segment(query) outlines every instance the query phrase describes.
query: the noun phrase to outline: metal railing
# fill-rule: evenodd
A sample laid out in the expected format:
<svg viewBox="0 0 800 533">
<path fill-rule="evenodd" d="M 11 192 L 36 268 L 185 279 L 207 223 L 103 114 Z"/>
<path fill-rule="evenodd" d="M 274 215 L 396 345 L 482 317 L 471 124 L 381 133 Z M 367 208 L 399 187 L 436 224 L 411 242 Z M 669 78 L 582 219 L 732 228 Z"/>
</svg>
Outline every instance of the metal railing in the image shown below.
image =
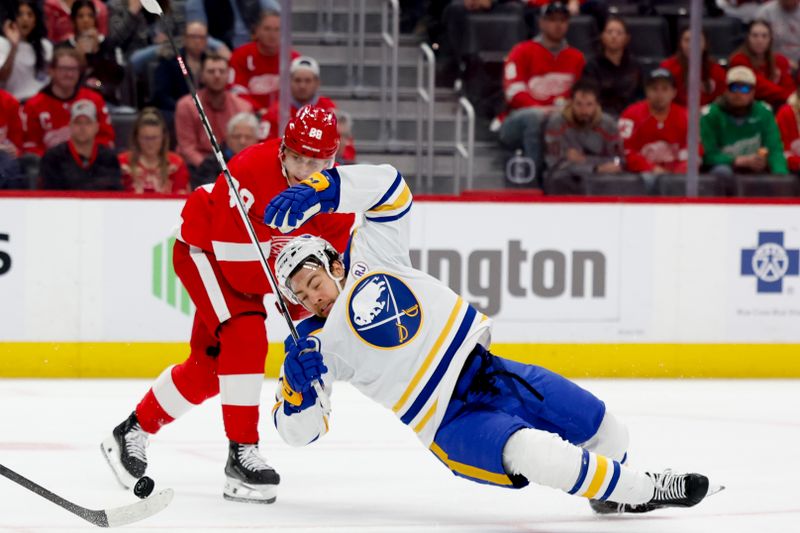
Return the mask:
<svg viewBox="0 0 800 533">
<path fill-rule="evenodd" d="M 398 77 L 399 23 L 400 16 L 399 5 L 399 0 L 386 0 L 382 3 L 381 12 L 381 50 L 382 60 L 381 69 L 380 98 L 382 111 L 387 109 L 387 99 L 391 99 L 391 107 L 389 113 L 383 113 L 381 120 L 381 139 L 386 145 L 387 149 L 394 149 L 393 142 L 396 138 L 397 130 L 398 100 Z M 391 70 L 391 82 L 389 80 Z"/>
<path fill-rule="evenodd" d="M 416 156 L 416 181 L 419 188 L 422 184 L 423 173 L 425 175 L 426 183 L 429 190 L 432 189 L 434 172 L 434 139 L 435 79 L 435 70 L 436 60 L 432 48 L 426 43 L 421 43 L 420 48 L 420 54 L 417 61 L 417 79 Z M 425 140 L 426 144 L 425 170 L 423 172 L 423 140 L 424 130 L 426 130 Z"/>
<path fill-rule="evenodd" d="M 364 67 L 366 59 L 365 37 L 366 33 L 366 0 L 350 0 L 348 16 L 348 28 L 346 41 L 347 51 L 347 73 L 351 89 L 354 96 L 361 96 L 364 92 Z M 358 24 L 356 24 L 356 16 L 358 14 Z M 355 7 L 358 2 L 358 8 Z"/>
<path fill-rule="evenodd" d="M 454 171 L 453 175 L 454 181 L 454 194 L 458 195 L 461 191 L 461 164 L 462 158 L 466 163 L 466 189 L 469 190 L 473 188 L 474 149 L 475 129 L 475 112 L 471 103 L 464 97 L 460 97 L 458 103 L 458 108 L 455 126 L 455 138 Z M 465 114 L 467 121 L 467 134 L 466 143 L 462 140 L 463 124 Z"/>
<path fill-rule="evenodd" d="M 333 0 L 323 0 L 322 5 L 317 13 L 317 26 L 320 30 L 322 34 L 322 41 L 328 43 L 335 42 L 336 38 L 334 31 L 334 11 Z"/>
</svg>

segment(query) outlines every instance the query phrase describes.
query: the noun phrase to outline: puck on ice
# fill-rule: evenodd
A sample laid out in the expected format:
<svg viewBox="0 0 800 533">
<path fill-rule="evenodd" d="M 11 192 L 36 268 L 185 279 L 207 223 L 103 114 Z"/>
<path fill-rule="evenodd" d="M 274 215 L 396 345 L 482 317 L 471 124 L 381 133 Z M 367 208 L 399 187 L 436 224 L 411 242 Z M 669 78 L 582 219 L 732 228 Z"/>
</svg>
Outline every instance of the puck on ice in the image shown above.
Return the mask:
<svg viewBox="0 0 800 533">
<path fill-rule="evenodd" d="M 154 488 L 155 483 L 150 477 L 144 476 L 137 481 L 134 487 L 133 491 L 136 496 L 141 499 L 147 498 L 152 492 Z"/>
</svg>

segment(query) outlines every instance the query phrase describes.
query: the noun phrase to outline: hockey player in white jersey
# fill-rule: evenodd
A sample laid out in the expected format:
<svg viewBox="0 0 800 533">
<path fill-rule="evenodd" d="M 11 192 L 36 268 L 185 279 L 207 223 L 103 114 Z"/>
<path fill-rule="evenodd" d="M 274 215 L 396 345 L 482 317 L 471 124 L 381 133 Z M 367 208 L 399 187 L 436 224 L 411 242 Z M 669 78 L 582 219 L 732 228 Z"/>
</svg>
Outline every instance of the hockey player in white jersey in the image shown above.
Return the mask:
<svg viewBox="0 0 800 533">
<path fill-rule="evenodd" d="M 273 418 L 281 437 L 291 445 L 304 446 L 328 432 L 330 410 L 329 397 L 334 381 L 346 380 L 369 397 L 393 411 L 454 474 L 478 482 L 518 489 L 533 482 L 590 499 L 595 512 L 645 512 L 664 507 L 691 507 L 716 490 L 702 474 L 643 473 L 626 466 L 628 432 L 599 399 L 567 379 L 545 369 L 504 359 L 489 352 L 492 321 L 438 280 L 412 267 L 409 256 L 409 220 L 413 195 L 401 175 L 391 166 L 352 165 L 326 170 L 276 196 L 265 210 L 265 223 L 288 233 L 319 212 L 362 213 L 363 219 L 342 256 L 323 239 L 306 235 L 293 239 L 276 259 L 276 274 L 285 296 L 316 315 L 298 324 L 299 342 L 288 339 Z"/>
</svg>

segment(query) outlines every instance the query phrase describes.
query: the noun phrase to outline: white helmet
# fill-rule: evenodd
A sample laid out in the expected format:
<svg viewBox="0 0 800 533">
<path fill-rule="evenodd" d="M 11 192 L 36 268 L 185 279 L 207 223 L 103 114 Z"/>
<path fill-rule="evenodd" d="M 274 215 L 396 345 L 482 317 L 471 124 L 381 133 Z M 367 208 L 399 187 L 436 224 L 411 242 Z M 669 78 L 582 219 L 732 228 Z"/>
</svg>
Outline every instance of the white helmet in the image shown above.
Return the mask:
<svg viewBox="0 0 800 533">
<path fill-rule="evenodd" d="M 289 278 L 296 269 L 312 258 L 318 261 L 325 269 L 328 275 L 335 281 L 341 280 L 332 275 L 330 263 L 332 259 L 338 258 L 339 254 L 333 246 L 324 239 L 304 233 L 288 242 L 278 255 L 275 261 L 275 269 L 280 291 L 287 299 L 296 304 L 300 303 L 288 284 Z"/>
</svg>

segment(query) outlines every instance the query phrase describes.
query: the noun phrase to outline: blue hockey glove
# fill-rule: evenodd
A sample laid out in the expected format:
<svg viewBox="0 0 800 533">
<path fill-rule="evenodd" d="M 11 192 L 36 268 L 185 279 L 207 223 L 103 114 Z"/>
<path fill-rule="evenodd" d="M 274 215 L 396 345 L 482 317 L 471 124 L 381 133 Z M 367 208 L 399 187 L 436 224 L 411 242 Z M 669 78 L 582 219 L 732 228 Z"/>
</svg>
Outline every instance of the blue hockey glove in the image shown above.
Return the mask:
<svg viewBox="0 0 800 533">
<path fill-rule="evenodd" d="M 274 197 L 267 206 L 264 215 L 264 223 L 284 233 L 288 233 L 301 226 L 303 222 L 308 220 L 319 212 L 331 213 L 335 211 L 338 206 L 339 192 L 336 182 L 323 173 L 316 173 L 297 185 L 289 188 Z"/>
<path fill-rule="evenodd" d="M 284 383 L 294 391 L 305 394 L 313 390 L 313 382 L 320 379 L 323 374 L 328 371 L 324 363 L 320 350 L 319 340 L 315 337 L 306 337 L 300 339 L 288 349 L 284 363 Z"/>
</svg>

